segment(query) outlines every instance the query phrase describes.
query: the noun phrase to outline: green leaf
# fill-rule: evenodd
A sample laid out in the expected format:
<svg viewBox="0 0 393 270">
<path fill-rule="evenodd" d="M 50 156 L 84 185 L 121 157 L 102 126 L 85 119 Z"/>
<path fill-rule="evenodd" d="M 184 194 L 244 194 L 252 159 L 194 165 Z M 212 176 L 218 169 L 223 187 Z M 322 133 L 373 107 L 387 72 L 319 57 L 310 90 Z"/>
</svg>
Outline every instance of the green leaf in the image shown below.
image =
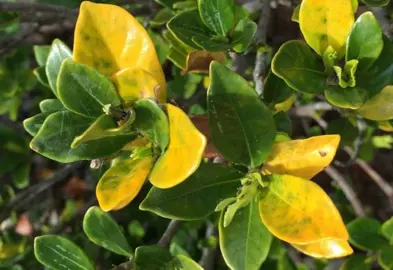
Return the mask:
<svg viewBox="0 0 393 270">
<path fill-rule="evenodd" d="M 41 46 L 35 45 L 33 48 L 35 58 L 39 66 L 42 67 L 46 65 L 47 58 L 48 58 L 51 47 L 52 46 L 45 45 Z"/>
<path fill-rule="evenodd" d="M 158 270 L 163 269 L 176 269 L 174 268 L 170 268 L 173 258 L 168 250 L 164 248 L 157 246 L 151 245 L 153 246 L 141 246 L 136 249 L 135 254 L 135 259 L 134 259 L 136 266 L 140 269 Z"/>
<path fill-rule="evenodd" d="M 44 236 L 40 236 L 35 238 L 34 243 L 34 253 L 38 261 L 44 265 L 53 269 L 60 270 L 95 270 L 89 259 L 86 255 L 79 247 L 69 240 L 63 237 L 54 235 L 46 235 Z"/>
<path fill-rule="evenodd" d="M 359 6 L 358 0 L 351 0 L 353 9 L 353 11 L 355 14 L 358 9 L 358 5 Z"/>
<path fill-rule="evenodd" d="M 385 270 L 392 270 L 393 268 L 393 247 L 391 246 L 387 246 L 383 248 L 382 248 L 379 253 L 378 256 L 378 262 L 381 267 Z"/>
<path fill-rule="evenodd" d="M 250 45 L 254 37 L 257 30 L 257 24 L 251 20 L 249 19 L 240 19 L 234 29 L 232 34 L 231 35 L 233 50 L 239 53 L 246 51 Z"/>
<path fill-rule="evenodd" d="M 223 222 L 223 213 L 221 216 L 219 224 L 220 247 L 226 264 L 232 269 L 237 270 L 258 270 L 267 257 L 273 237 L 261 221 L 258 208 L 258 202 L 253 201 L 246 207 L 239 209 L 229 226 L 224 227 Z"/>
<path fill-rule="evenodd" d="M 347 226 L 348 231 L 350 235 L 350 240 L 349 238 L 350 243 L 360 249 L 365 250 L 370 250 L 374 251 L 378 250 L 384 246 L 388 245 L 388 241 L 382 236 L 381 231 L 381 226 L 380 222 L 374 219 L 369 218 L 365 217 L 361 217 L 354 220 L 350 222 Z"/>
<path fill-rule="evenodd" d="M 35 151 L 46 157 L 63 163 L 67 163 L 79 160 L 88 160 L 107 157 L 116 153 L 120 150 L 135 137 L 132 135 L 125 135 L 101 139 L 88 142 L 81 144 L 80 147 L 72 149 L 71 144 L 75 137 L 81 134 L 91 125 L 94 120 L 83 117 L 68 111 L 61 111 L 52 114 L 47 118 L 39 131 L 30 144 L 30 147 Z"/>
<path fill-rule="evenodd" d="M 380 7 L 385 6 L 389 4 L 390 0 L 362 0 L 362 2 L 370 6 L 376 7 Z"/>
<path fill-rule="evenodd" d="M 390 40 L 386 37 L 383 38 L 384 42 L 383 49 L 379 57 L 368 70 L 357 72 L 356 76 L 357 78 L 357 86 L 368 90 L 370 97 L 380 92 L 386 85 L 393 84 L 393 61 L 389 60 L 393 58 L 393 45 Z"/>
<path fill-rule="evenodd" d="M 224 66 L 216 62 L 212 62 L 210 69 L 210 74 L 211 82 L 208 92 L 209 125 L 213 141 L 218 150 L 222 153 L 225 158 L 232 162 L 248 166 L 255 167 L 259 166 L 265 159 L 269 153 L 275 138 L 276 130 L 271 112 L 259 98 L 255 90 L 240 76 Z"/>
<path fill-rule="evenodd" d="M 299 92 L 315 94 L 323 92 L 325 83 L 327 77 L 322 70 L 320 65 L 316 57 L 307 45 L 307 44 L 302 41 L 289 41 L 281 46 L 272 61 L 272 70 L 276 75 L 284 80 L 291 87 Z"/>
<path fill-rule="evenodd" d="M 300 8 L 300 4 L 296 6 L 293 12 L 291 19 L 294 23 L 295 22 L 299 23 L 299 16 Z"/>
<path fill-rule="evenodd" d="M 203 268 L 197 263 L 188 257 L 184 255 L 177 255 L 176 258 L 178 261 L 180 265 L 178 266 L 181 266 L 177 269 L 182 270 L 203 270 Z"/>
<path fill-rule="evenodd" d="M 107 213 L 106 213 L 96 206 L 92 206 L 86 213 L 84 217 L 83 224 L 83 229 L 85 233 L 90 240 L 96 244 L 105 248 L 115 253 L 129 257 L 133 256 L 132 255 L 132 250 L 128 243 L 119 226 L 113 218 Z"/>
<path fill-rule="evenodd" d="M 275 127 L 276 125 L 277 132 L 282 132 L 290 136 L 292 136 L 292 122 L 290 118 L 286 112 L 280 111 L 274 115 Z"/>
<path fill-rule="evenodd" d="M 168 118 L 162 110 L 157 103 L 152 100 L 146 99 L 142 99 L 135 102 L 133 106 L 136 116 L 136 118 L 133 124 L 133 128 L 137 130 L 141 134 L 151 140 L 155 145 L 159 146 L 163 152 L 167 146 L 169 142 L 169 125 Z"/>
<path fill-rule="evenodd" d="M 342 88 L 336 85 L 326 86 L 325 92 L 325 96 L 328 101 L 333 105 L 341 108 L 350 109 L 354 110 L 359 108 L 365 103 L 368 98 L 367 90 L 358 87 Z"/>
<path fill-rule="evenodd" d="M 71 148 L 78 148 L 81 144 L 89 141 L 96 140 L 119 135 L 129 134 L 129 132 L 123 132 L 122 125 L 121 127 L 117 127 L 116 121 L 112 119 L 112 117 L 104 114 L 99 117 L 81 134 L 74 139 L 71 145 Z"/>
<path fill-rule="evenodd" d="M 155 17 L 151 20 L 149 22 L 152 27 L 155 27 L 160 26 L 165 24 L 173 17 L 173 13 L 171 9 L 167 8 L 166 8 L 159 10 Z"/>
<path fill-rule="evenodd" d="M 363 255 L 357 255 L 357 254 L 350 257 L 346 260 L 340 268 L 340 270 L 355 270 L 353 269 L 360 270 L 371 270 L 371 266 L 369 262 L 367 257 Z"/>
<path fill-rule="evenodd" d="M 19 189 L 21 189 L 27 187 L 29 184 L 30 176 L 31 162 L 29 161 L 24 161 L 26 162 L 22 162 L 12 173 L 13 184 Z"/>
<path fill-rule="evenodd" d="M 44 66 L 41 66 L 34 69 L 33 72 L 39 82 L 40 83 L 44 86 L 48 88 L 50 88 L 48 79 L 46 74 L 46 70 Z"/>
<path fill-rule="evenodd" d="M 120 99 L 113 84 L 103 75 L 93 68 L 83 64 L 77 63 L 70 59 L 68 59 L 63 62 L 59 75 L 58 84 L 58 94 L 59 98 L 65 107 L 71 111 L 89 118 L 95 118 L 102 115 L 104 106 L 109 104 L 116 107 L 120 106 Z"/>
<path fill-rule="evenodd" d="M 292 96 L 293 92 L 292 88 L 291 88 L 286 84 L 284 80 L 275 75 L 272 71 L 270 71 L 264 83 L 263 99 L 269 106 L 273 106 L 276 104 L 281 103 L 285 101 Z"/>
<path fill-rule="evenodd" d="M 41 112 L 56 112 L 64 109 L 64 107 L 60 100 L 56 99 L 46 99 L 42 101 L 41 101 L 39 105 Z"/>
<path fill-rule="evenodd" d="M 72 53 L 68 47 L 61 41 L 57 39 L 55 39 L 52 44 L 47 60 L 45 68 L 46 68 L 46 73 L 47 77 L 50 87 L 55 95 L 57 96 L 58 94 L 57 84 L 57 80 L 60 70 L 62 64 L 64 60 L 68 58 L 72 58 Z"/>
<path fill-rule="evenodd" d="M 377 20 L 374 16 L 372 12 L 365 12 L 356 20 L 353 26 L 348 37 L 346 48 L 346 61 L 350 60 L 355 59 L 359 60 L 358 70 L 360 71 L 367 70 L 374 62 L 378 58 L 381 53 L 383 49 L 383 35 L 382 30 Z"/>
<path fill-rule="evenodd" d="M 198 37 L 198 40 L 210 40 L 210 38 L 216 34 L 210 30 L 202 21 L 198 12 L 199 11 L 186 11 L 188 12 L 183 12 L 174 17 L 168 22 L 167 27 L 170 32 L 180 41 L 186 45 L 194 49 L 200 50 L 202 48 L 195 44 L 193 40 L 192 41 L 193 37 Z"/>
<path fill-rule="evenodd" d="M 30 135 L 34 137 L 38 132 L 46 119 L 51 113 L 52 112 L 42 112 L 44 113 L 40 113 L 32 117 L 28 118 L 23 121 L 23 125 L 25 129 Z"/>
<path fill-rule="evenodd" d="M 237 189 L 240 185 L 240 180 L 244 175 L 235 169 L 217 164 L 206 164 L 202 163 L 196 172 L 192 175 L 184 182 L 170 189 L 160 189 L 153 187 L 139 207 L 141 210 L 150 211 L 160 216 L 167 218 L 185 220 L 194 220 L 203 219 L 213 213 L 217 204 L 222 200 L 228 197 L 235 197 Z"/>
<path fill-rule="evenodd" d="M 383 223 L 381 228 L 383 236 L 388 240 L 391 245 L 393 244 L 393 217 L 391 217 L 391 218 Z"/>
<path fill-rule="evenodd" d="M 198 0 L 198 5 L 200 16 L 204 24 L 213 31 L 218 34 L 226 37 L 228 33 L 232 28 L 235 22 L 235 0 Z"/>
<path fill-rule="evenodd" d="M 193 38 L 192 36 L 192 41 L 198 46 L 207 51 L 212 52 L 219 52 L 223 51 L 228 50 L 232 48 L 232 44 L 230 44 L 228 39 L 221 37 L 217 40 L 218 36 L 212 36 L 214 37 L 208 39 L 202 38 L 198 36 L 194 36 Z"/>
<path fill-rule="evenodd" d="M 345 117 L 340 117 L 340 118 L 330 121 L 329 121 L 326 133 L 329 134 L 336 134 L 340 135 L 340 145 L 352 145 L 359 133 L 357 127 L 356 127 Z"/>
</svg>

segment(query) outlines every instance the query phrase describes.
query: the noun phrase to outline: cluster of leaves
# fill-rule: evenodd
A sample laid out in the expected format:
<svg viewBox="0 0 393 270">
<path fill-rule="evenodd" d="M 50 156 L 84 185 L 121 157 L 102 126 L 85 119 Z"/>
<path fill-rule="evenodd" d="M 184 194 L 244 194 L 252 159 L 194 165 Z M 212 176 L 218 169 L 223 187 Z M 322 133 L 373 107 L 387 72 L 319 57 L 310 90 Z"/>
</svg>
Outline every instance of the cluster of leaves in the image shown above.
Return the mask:
<svg viewBox="0 0 393 270">
<path fill-rule="evenodd" d="M 152 27 L 166 27 L 165 40 L 146 31 L 142 25 L 126 11 L 116 6 L 82 2 L 76 27 L 73 51 L 58 39 L 49 46 L 37 46 L 33 49 L 39 66 L 34 73 L 41 84 L 52 91 L 54 98 L 43 100 L 39 105 L 41 112 L 23 122 L 26 131 L 34 137 L 29 145 L 35 152 L 63 164 L 81 160 L 99 160 L 109 167 L 97 184 L 96 193 L 100 208 L 93 207 L 86 213 L 83 224 L 84 233 L 94 243 L 116 254 L 127 257 L 129 266 L 144 269 L 202 269 L 199 265 L 186 256 L 176 255 L 157 245 L 139 246 L 133 251 L 117 223 L 105 211 L 119 210 L 134 200 L 148 179 L 153 186 L 138 208 L 165 218 L 188 221 L 210 219 L 218 223 L 220 248 L 227 266 L 233 269 L 260 269 L 261 264 L 293 269 L 281 239 L 308 256 L 327 259 L 347 256 L 353 252 L 347 241 L 357 248 L 378 251 L 381 266 L 390 270 L 391 247 L 384 238 L 376 247 L 363 246 L 356 235 L 368 235 L 356 228 L 373 227 L 374 239 L 382 239 L 375 222 L 369 219 L 356 220 L 349 224 L 349 234 L 337 208 L 327 194 L 311 179 L 332 162 L 340 142 L 341 124 L 335 130 L 330 124 L 327 131 L 333 135 L 316 136 L 301 140 L 292 140 L 292 123 L 287 113 L 296 93 L 312 95 L 321 94 L 347 117 L 344 123 L 353 129 L 358 116 L 368 119 L 373 126 L 386 130 L 393 130 L 392 42 L 384 35 L 372 12 L 363 13 L 355 22 L 354 14 L 358 5 L 357 1 L 346 0 L 334 1 L 303 0 L 293 17 L 299 24 L 306 41 L 290 41 L 281 46 L 273 58 L 262 96 L 258 96 L 250 83 L 225 66 L 227 52 L 244 53 L 250 49 L 257 27 L 244 9 L 231 0 L 156 0 L 164 7 L 151 22 Z M 60 236 L 48 235 L 35 238 L 34 251 L 39 262 L 56 270 L 61 264 L 70 269 L 95 269 L 89 257 L 77 244 Z M 208 73 L 206 109 L 196 108 L 201 117 L 189 117 L 180 108 L 166 102 L 168 98 L 177 95 L 170 90 L 192 84 L 193 92 L 204 77 L 190 73 Z M 204 150 L 213 147 L 226 159 L 227 164 L 215 164 L 203 159 Z M 183 71 L 174 73 L 174 79 L 167 83 L 161 65 L 166 58 Z M 343 267 L 372 263 L 369 258 L 355 256 L 350 258 Z M 17 167 L 16 181 L 23 183 L 30 165 L 20 168 L 17 163 L 11 170 Z M 391 144 L 388 139 L 377 140 L 370 135 L 371 142 L 382 147 Z M 389 221 L 382 226 L 382 232 L 390 241 L 389 228 Z M 389 1 L 363 1 L 370 5 L 385 6 Z M 208 133 L 198 129 L 198 121 L 208 125 Z M 0 146 L 14 153 L 18 152 L 7 143 Z M 166 43 L 165 53 L 161 55 L 158 43 Z M 342 143 L 352 142 L 350 138 L 343 138 Z"/>
</svg>

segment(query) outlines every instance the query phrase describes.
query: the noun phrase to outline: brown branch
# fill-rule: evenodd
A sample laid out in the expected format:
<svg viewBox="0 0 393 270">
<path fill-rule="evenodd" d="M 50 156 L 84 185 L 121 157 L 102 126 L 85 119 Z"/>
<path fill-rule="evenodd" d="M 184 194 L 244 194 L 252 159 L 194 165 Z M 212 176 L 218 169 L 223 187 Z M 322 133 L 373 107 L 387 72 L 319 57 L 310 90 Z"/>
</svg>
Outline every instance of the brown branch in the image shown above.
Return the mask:
<svg viewBox="0 0 393 270">
<path fill-rule="evenodd" d="M 257 47 L 261 44 L 267 44 L 267 34 L 271 11 L 270 0 L 260 0 L 262 5 L 262 10 L 261 12 L 256 35 L 255 40 Z M 255 87 L 258 94 L 262 96 L 264 85 L 264 76 L 266 72 L 266 52 L 261 52 L 259 49 L 257 52 L 254 71 L 253 74 L 253 78 L 255 83 Z"/>
<path fill-rule="evenodd" d="M 325 168 L 325 172 L 330 176 L 330 178 L 334 180 L 342 190 L 344 193 L 346 197 L 351 204 L 355 212 L 356 216 L 360 216 L 361 217 L 366 215 L 366 214 L 363 207 L 361 202 L 358 198 L 352 187 L 351 187 L 343 176 L 338 170 L 331 166 Z"/>
<path fill-rule="evenodd" d="M 180 227 L 181 223 L 181 221 L 177 220 L 171 220 L 166 230 L 157 244 L 158 245 L 164 248 L 168 248 L 171 240 L 176 233 Z"/>
<path fill-rule="evenodd" d="M 213 247 L 207 247 L 202 250 L 202 256 L 199 262 L 199 264 L 203 269 L 208 270 L 213 270 L 214 268 L 214 260 L 216 256 L 217 251 L 217 247 L 215 246 Z M 212 223 L 208 222 L 207 224 L 206 233 L 206 238 L 213 237 L 211 236 L 216 236 L 217 232 L 215 227 Z"/>
</svg>

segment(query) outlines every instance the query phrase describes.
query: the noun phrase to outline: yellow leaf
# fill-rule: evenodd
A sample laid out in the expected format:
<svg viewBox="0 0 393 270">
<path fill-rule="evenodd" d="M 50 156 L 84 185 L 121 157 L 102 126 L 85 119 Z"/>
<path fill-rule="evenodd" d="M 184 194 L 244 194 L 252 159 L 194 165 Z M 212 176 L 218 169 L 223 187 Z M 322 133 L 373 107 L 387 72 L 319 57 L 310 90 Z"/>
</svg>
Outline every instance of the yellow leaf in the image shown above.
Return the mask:
<svg viewBox="0 0 393 270">
<path fill-rule="evenodd" d="M 208 89 L 210 85 L 211 80 L 209 76 L 206 76 L 205 78 L 204 76 L 203 83 L 204 88 Z"/>
<path fill-rule="evenodd" d="M 299 20 L 300 28 L 307 43 L 311 47 L 321 56 L 330 45 L 338 52 L 343 53 L 347 37 L 354 22 L 354 17 L 352 4 L 352 0 L 303 0 L 301 4 L 299 15 Z"/>
<path fill-rule="evenodd" d="M 151 183 L 155 186 L 162 189 L 172 187 L 182 182 L 190 176 L 198 168 L 207 143 L 205 136 L 195 127 L 188 117 L 182 110 L 175 106 L 168 104 L 167 109 L 170 127 L 170 141 L 167 150 L 157 161 L 149 177 Z"/>
<path fill-rule="evenodd" d="M 25 247 L 25 243 L 23 241 L 22 243 L 14 244 L 4 244 L 0 245 L 0 258 L 1 260 L 13 258 L 24 251 Z"/>
<path fill-rule="evenodd" d="M 294 96 L 292 96 L 290 97 L 284 101 L 280 103 L 275 104 L 274 107 L 274 111 L 277 112 L 283 111 L 285 112 L 289 110 L 292 106 L 294 102 Z"/>
<path fill-rule="evenodd" d="M 379 125 L 378 127 L 382 130 L 388 132 L 393 132 L 393 127 L 390 123 L 389 121 L 382 121 L 378 123 Z"/>
<path fill-rule="evenodd" d="M 127 144 L 122 150 L 125 151 L 133 151 L 138 148 L 143 147 L 151 147 L 152 145 L 151 141 L 145 137 L 139 136 L 134 140 Z"/>
<path fill-rule="evenodd" d="M 316 184 L 312 181 L 289 175 L 273 175 L 268 177 L 265 176 L 269 183 L 266 189 L 266 193 L 262 195 L 259 204 L 259 209 L 262 221 L 272 234 L 278 238 L 292 244 L 298 244 L 303 245 L 317 242 L 327 239 L 335 239 L 348 240 L 348 233 L 340 215 L 334 204 L 327 194 Z"/>
<path fill-rule="evenodd" d="M 125 159 L 118 162 L 112 167 L 106 171 L 100 180 L 96 188 L 96 194 L 100 207 L 105 211 L 116 210 L 125 206 L 135 198 L 139 192 L 153 165 L 153 157 L 146 157 L 142 159 Z"/>
<path fill-rule="evenodd" d="M 79 16 L 76 24 L 74 44 L 74 61 L 89 65 L 95 68 L 108 77 L 110 77 L 119 71 L 130 67 L 143 69 L 152 75 L 160 85 L 159 98 L 159 102 L 165 102 L 166 98 L 166 89 L 165 78 L 157 56 L 153 42 L 144 28 L 134 17 L 121 7 L 107 4 L 96 4 L 85 0 L 80 7 Z"/>
<path fill-rule="evenodd" d="M 340 135 L 325 135 L 321 136 L 317 136 L 302 140 L 294 140 L 274 143 L 270 153 L 261 170 L 262 174 L 288 174 L 307 179 L 310 179 L 321 171 L 331 163 L 335 155 L 340 139 Z"/>
<path fill-rule="evenodd" d="M 226 58 L 224 53 L 220 52 L 195 51 L 192 51 L 187 55 L 186 64 L 185 70 L 181 74 L 185 74 L 189 72 L 202 73 L 209 73 L 209 69 L 211 61 L 216 61 L 220 63 L 224 63 Z"/>
<path fill-rule="evenodd" d="M 311 256 L 317 258 L 321 258 L 330 259 L 342 257 L 347 256 L 353 253 L 352 249 L 346 240 L 334 239 L 327 239 L 315 243 L 303 245 L 292 245 L 297 249 L 306 255 Z"/>
<path fill-rule="evenodd" d="M 365 118 L 372 120 L 379 121 L 383 121 L 393 119 L 393 84 L 385 87 L 382 91 L 370 99 L 361 107 L 357 110 L 360 115 Z"/>
<path fill-rule="evenodd" d="M 118 93 L 122 99 L 125 104 L 131 104 L 137 100 L 141 98 L 148 98 L 159 99 L 156 97 L 156 93 L 160 93 L 160 86 L 155 78 L 151 74 L 144 70 L 139 68 L 127 68 L 120 71 L 113 75 L 112 79 L 116 87 Z M 160 102 L 165 102 L 165 100 L 160 100 Z"/>
</svg>

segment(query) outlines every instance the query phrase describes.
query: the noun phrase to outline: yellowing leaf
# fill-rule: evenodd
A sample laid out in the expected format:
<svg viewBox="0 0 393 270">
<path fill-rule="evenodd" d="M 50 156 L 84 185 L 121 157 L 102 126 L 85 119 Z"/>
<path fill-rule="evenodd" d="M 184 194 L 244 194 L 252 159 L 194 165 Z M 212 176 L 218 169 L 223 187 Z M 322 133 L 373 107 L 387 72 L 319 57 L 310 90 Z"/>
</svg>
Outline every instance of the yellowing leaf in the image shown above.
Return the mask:
<svg viewBox="0 0 393 270">
<path fill-rule="evenodd" d="M 175 106 L 168 104 L 167 109 L 170 127 L 170 141 L 167 150 L 157 161 L 149 177 L 150 182 L 155 186 L 162 189 L 172 187 L 182 182 L 192 174 L 199 166 L 207 141 L 205 137 L 193 124 L 188 117 L 182 110 Z"/>
<path fill-rule="evenodd" d="M 379 121 L 383 121 L 393 119 L 393 84 L 385 87 L 382 91 L 367 101 L 363 106 L 358 109 L 358 113 L 363 117 L 372 120 Z"/>
<path fill-rule="evenodd" d="M 290 243 L 303 245 L 317 242 L 327 239 L 335 239 L 348 240 L 348 233 L 339 213 L 331 199 L 318 185 L 311 181 L 290 175 L 272 175 L 265 178 L 270 183 L 266 189 L 266 193 L 262 195 L 259 204 L 259 210 L 263 222 L 270 232 L 280 239 Z"/>
<path fill-rule="evenodd" d="M 268 158 L 265 162 L 261 170 L 262 174 L 287 174 L 307 179 L 310 179 L 321 171 L 331 163 L 335 155 L 340 139 L 340 135 L 324 135 L 322 136 L 317 136 L 302 140 L 296 140 L 280 142 L 275 143 L 272 148 Z"/>
<path fill-rule="evenodd" d="M 334 239 L 327 239 L 315 243 L 303 245 L 292 245 L 297 249 L 303 253 L 310 256 L 317 258 L 324 258 L 329 259 L 342 257 L 347 256 L 353 253 L 352 249 L 346 240 Z"/>
<path fill-rule="evenodd" d="M 158 97 L 160 102 L 165 102 L 166 98 L 166 89 L 165 78 L 156 53 L 154 45 L 148 34 L 141 24 L 130 14 L 125 10 L 118 6 L 105 4 L 96 4 L 85 0 L 81 5 L 75 30 L 74 49 L 74 61 L 89 65 L 95 68 L 108 77 L 109 77 L 121 70 L 129 67 L 143 69 L 152 75 L 160 85 Z"/>
<path fill-rule="evenodd" d="M 186 66 L 184 72 L 183 70 L 183 74 L 190 72 L 201 73 L 208 73 L 209 71 L 210 64 L 212 61 L 216 61 L 220 63 L 224 63 L 226 58 L 224 53 L 220 52 L 195 51 L 193 51 L 188 54 L 186 61 Z"/>
<path fill-rule="evenodd" d="M 24 251 L 25 247 L 25 243 L 23 241 L 22 243 L 14 244 L 4 244 L 0 245 L 0 258 L 1 260 L 13 258 Z"/>
<path fill-rule="evenodd" d="M 105 211 L 116 210 L 125 206 L 135 198 L 139 192 L 153 165 L 153 157 L 146 157 L 142 159 L 125 159 L 118 162 L 114 166 L 107 170 L 100 180 L 96 188 L 96 195 L 101 209 Z"/>
<path fill-rule="evenodd" d="M 382 121 L 378 123 L 378 127 L 382 130 L 388 132 L 393 132 L 393 127 L 390 123 L 389 121 Z"/>
<path fill-rule="evenodd" d="M 337 51 L 343 53 L 346 40 L 349 32 L 354 22 L 354 17 L 352 4 L 350 0 L 303 0 L 300 7 L 299 18 L 300 28 L 307 43 L 311 47 L 321 56 L 330 45 Z"/>
<path fill-rule="evenodd" d="M 292 106 L 294 102 L 294 96 L 292 96 L 290 97 L 284 101 L 280 103 L 274 105 L 274 108 L 275 112 L 283 111 L 285 112 L 289 110 Z"/>
<path fill-rule="evenodd" d="M 142 69 L 138 68 L 127 68 L 120 71 L 113 75 L 112 79 L 116 87 L 117 92 L 125 104 L 130 104 L 141 98 L 150 98 L 159 99 L 156 97 L 156 93 L 160 93 L 160 86 L 156 79 L 148 72 Z M 165 100 L 160 100 L 160 102 L 165 102 Z"/>
</svg>

